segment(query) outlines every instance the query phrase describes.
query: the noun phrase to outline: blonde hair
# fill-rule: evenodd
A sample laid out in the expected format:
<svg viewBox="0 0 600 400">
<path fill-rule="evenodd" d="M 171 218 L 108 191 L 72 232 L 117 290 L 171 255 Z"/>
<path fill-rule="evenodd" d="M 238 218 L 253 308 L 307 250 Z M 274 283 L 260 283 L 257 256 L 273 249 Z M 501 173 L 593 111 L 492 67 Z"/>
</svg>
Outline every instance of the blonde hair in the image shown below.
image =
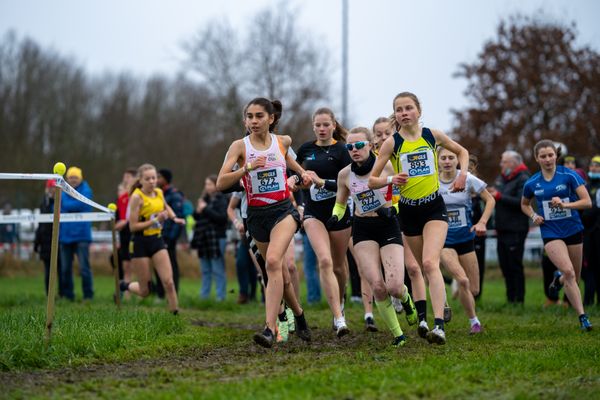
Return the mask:
<svg viewBox="0 0 600 400">
<path fill-rule="evenodd" d="M 141 184 L 141 179 L 144 172 L 150 170 L 156 170 L 155 166 L 151 164 L 147 163 L 146 163 L 137 168 L 137 175 L 131 187 L 129 194 L 132 195 L 136 188 L 137 189 L 141 189 L 142 185 Z"/>
<path fill-rule="evenodd" d="M 365 127 L 355 127 L 350 130 L 349 134 L 364 134 L 368 142 L 371 143 L 373 142 L 373 135 L 372 131 Z"/>
</svg>

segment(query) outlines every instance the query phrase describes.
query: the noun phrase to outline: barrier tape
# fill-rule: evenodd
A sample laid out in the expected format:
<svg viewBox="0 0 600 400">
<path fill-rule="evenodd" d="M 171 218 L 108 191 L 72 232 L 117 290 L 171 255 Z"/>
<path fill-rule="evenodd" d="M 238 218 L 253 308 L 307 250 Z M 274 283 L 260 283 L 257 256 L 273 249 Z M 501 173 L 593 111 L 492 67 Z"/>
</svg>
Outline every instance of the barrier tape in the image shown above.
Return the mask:
<svg viewBox="0 0 600 400">
<path fill-rule="evenodd" d="M 27 223 L 53 223 L 53 216 L 52 212 L 47 214 L 37 214 L 15 215 L 0 215 L 0 224 Z M 94 212 L 90 212 L 86 213 L 60 213 L 60 222 L 88 222 L 109 221 L 112 219 L 112 215 L 106 213 Z"/>
<path fill-rule="evenodd" d="M 85 197 L 78 192 L 65 181 L 63 177 L 57 174 L 35 174 L 13 173 L 0 173 L 0 179 L 25 180 L 46 180 L 53 179 L 56 181 L 56 185 L 60 187 L 63 191 L 72 197 L 101 211 L 113 215 L 114 213 L 109 209 Z"/>
</svg>

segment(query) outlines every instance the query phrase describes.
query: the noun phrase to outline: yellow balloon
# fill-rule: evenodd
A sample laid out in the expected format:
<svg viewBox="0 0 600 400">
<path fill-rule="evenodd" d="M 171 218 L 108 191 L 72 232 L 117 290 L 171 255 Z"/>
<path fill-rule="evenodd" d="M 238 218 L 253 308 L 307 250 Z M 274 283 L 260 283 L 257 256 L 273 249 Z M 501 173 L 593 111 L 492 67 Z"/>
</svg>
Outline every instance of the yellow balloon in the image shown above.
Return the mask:
<svg viewBox="0 0 600 400">
<path fill-rule="evenodd" d="M 53 171 L 55 174 L 64 175 L 66 171 L 66 166 L 65 164 L 61 162 L 58 162 L 54 165 L 53 170 Z"/>
<path fill-rule="evenodd" d="M 117 206 L 113 203 L 109 203 L 111 204 L 108 204 L 108 208 L 112 211 L 116 211 L 117 210 Z"/>
</svg>

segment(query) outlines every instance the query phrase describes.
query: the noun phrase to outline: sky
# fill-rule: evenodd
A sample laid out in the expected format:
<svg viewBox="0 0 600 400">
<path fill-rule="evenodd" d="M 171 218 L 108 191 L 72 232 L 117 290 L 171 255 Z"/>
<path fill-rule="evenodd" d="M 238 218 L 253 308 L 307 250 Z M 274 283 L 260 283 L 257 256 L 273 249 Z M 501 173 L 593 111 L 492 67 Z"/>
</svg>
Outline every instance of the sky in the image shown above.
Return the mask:
<svg viewBox="0 0 600 400">
<path fill-rule="evenodd" d="M 592 0 L 425 0 L 419 1 L 391 0 L 349 1 L 349 115 L 341 121 L 349 127 L 359 125 L 371 127 L 375 118 L 391 114 L 393 96 L 402 91 L 410 91 L 419 96 L 423 110 L 423 123 L 427 126 L 449 131 L 453 124 L 451 109 L 460 109 L 469 105 L 464 93 L 467 81 L 453 77 L 460 63 L 473 63 L 487 40 L 494 39 L 499 21 L 517 13 L 528 15 L 543 15 L 553 20 L 566 23 L 575 22 L 579 33 L 577 45 L 588 45 L 600 52 L 600 1 Z M 174 76 L 180 69 L 184 55 L 180 45 L 213 20 L 226 19 L 242 29 L 255 13 L 267 7 L 277 7 L 281 4 L 275 0 L 163 0 L 0 0 L 0 36 L 13 29 L 19 37 L 28 36 L 44 47 L 49 47 L 74 60 L 92 74 L 127 71 L 144 78 L 156 73 Z M 288 0 L 297 11 L 300 30 L 312 36 L 328 55 L 334 70 L 341 71 L 341 0 Z M 341 73 L 333 73 L 330 78 L 334 90 L 330 106 L 337 114 L 341 115 Z"/>
</svg>

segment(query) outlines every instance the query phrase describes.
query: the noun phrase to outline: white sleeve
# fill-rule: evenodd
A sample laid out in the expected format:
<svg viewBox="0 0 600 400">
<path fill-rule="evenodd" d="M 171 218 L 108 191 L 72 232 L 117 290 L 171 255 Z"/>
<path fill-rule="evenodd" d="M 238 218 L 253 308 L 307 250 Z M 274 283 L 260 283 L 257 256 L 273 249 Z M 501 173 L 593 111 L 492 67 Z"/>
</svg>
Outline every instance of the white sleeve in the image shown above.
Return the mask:
<svg viewBox="0 0 600 400">
<path fill-rule="evenodd" d="M 487 185 L 484 181 L 468 172 L 467 177 L 467 184 L 471 187 L 473 192 L 480 193 L 487 187 Z"/>
</svg>

